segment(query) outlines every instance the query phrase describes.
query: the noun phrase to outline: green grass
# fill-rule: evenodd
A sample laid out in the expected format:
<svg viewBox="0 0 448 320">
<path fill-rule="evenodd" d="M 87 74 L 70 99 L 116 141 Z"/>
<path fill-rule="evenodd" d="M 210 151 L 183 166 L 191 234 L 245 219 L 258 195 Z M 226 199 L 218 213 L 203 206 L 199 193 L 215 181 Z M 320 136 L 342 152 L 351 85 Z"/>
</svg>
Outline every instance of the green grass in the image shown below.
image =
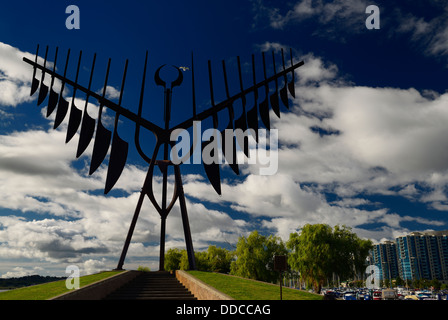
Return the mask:
<svg viewBox="0 0 448 320">
<path fill-rule="evenodd" d="M 60 281 L 52 282 L 38 285 L 20 288 L 4 292 L 0 292 L 0 300 L 46 300 L 67 292 L 70 291 L 66 287 L 65 279 Z M 80 277 L 80 287 L 82 287 L 112 276 L 122 271 L 108 271 L 96 274 Z"/>
<path fill-rule="evenodd" d="M 208 272 L 192 271 L 188 271 L 188 273 L 211 286 L 220 291 L 237 300 L 280 300 L 280 290 L 279 285 L 275 285 L 227 275 Z M 308 292 L 282 287 L 282 300 L 322 300 L 322 296 Z"/>
</svg>

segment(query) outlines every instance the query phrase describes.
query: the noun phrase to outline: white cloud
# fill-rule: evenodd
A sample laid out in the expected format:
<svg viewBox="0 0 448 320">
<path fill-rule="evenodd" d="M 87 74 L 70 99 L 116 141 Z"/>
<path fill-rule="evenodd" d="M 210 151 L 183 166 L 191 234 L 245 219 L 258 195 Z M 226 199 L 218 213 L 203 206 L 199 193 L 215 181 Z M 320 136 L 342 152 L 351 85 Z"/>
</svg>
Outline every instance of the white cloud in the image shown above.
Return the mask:
<svg viewBox="0 0 448 320">
<path fill-rule="evenodd" d="M 279 130 L 279 172 L 272 176 L 259 176 L 257 165 L 245 166 L 244 171 L 247 175 L 238 182 L 223 180 L 222 197 L 218 196 L 202 175 L 194 174 L 184 176 L 188 212 L 195 250 L 205 249 L 210 242 L 235 243 L 239 236 L 258 227 L 268 228 L 285 239 L 305 223 L 345 224 L 352 227 L 360 236 L 374 239 L 391 238 L 399 231 L 406 232 L 403 223 L 415 222 L 426 226 L 441 226 L 441 222 L 419 217 L 399 215 L 364 199 L 363 195 L 376 194 L 400 195 L 431 205 L 438 210 L 446 210 L 448 202 L 443 188 L 448 180 L 448 146 L 443 137 L 448 134 L 446 127 L 448 113 L 444 107 L 448 99 L 448 94 L 434 95 L 422 94 L 414 89 L 362 87 L 345 82 L 338 73 L 338 67 L 310 53 L 301 57 L 306 63 L 296 73 L 296 98 L 290 114 L 279 120 L 272 115 L 272 127 Z M 16 215 L 0 217 L 0 255 L 6 259 L 34 259 L 43 263 L 56 262 L 77 263 L 88 272 L 114 267 L 123 245 L 145 175 L 145 169 L 131 164 L 126 167 L 117 185 L 123 192 L 121 196 L 102 196 L 107 166 L 102 167 L 92 176 L 75 168 L 76 142 L 64 146 L 66 122 L 59 129 L 19 131 L 0 136 L 0 207 L 14 210 Z M 160 218 L 146 197 L 127 257 L 140 261 L 158 258 Z M 167 219 L 167 247 L 184 247 L 182 223 L 178 204 Z M 338 201 L 327 202 L 324 192 L 331 192 L 338 196 Z M 376 223 L 381 226 L 374 231 L 364 229 L 363 224 Z M 266 47 L 281 49 L 280 43 L 265 43 Z M 310 128 L 318 128 L 335 134 L 320 134 Z M 160 189 L 161 180 L 155 177 L 155 191 Z M 418 191 L 417 184 L 424 184 L 429 191 Z M 89 113 L 94 114 L 96 106 L 89 104 Z M 76 103 L 84 107 L 84 100 L 78 99 Z M 91 147 L 85 153 L 91 156 Z M 158 191 L 155 198 L 162 197 Z M 370 206 L 370 210 L 359 207 Z"/>
<path fill-rule="evenodd" d="M 253 220 L 262 217 L 263 225 L 286 237 L 300 225 L 307 223 L 345 224 L 354 227 L 364 235 L 373 235 L 361 227 L 365 224 L 378 223 L 384 225 L 375 239 L 394 236 L 393 230 L 403 229 L 403 223 L 412 222 L 428 226 L 441 227 L 445 223 L 421 217 L 412 217 L 395 213 L 381 207 L 381 203 L 371 203 L 367 201 L 352 201 L 353 197 L 378 194 L 404 196 L 414 201 L 420 201 L 440 210 L 446 210 L 447 198 L 444 188 L 448 177 L 448 144 L 444 138 L 448 135 L 446 127 L 448 112 L 445 107 L 448 100 L 448 95 L 425 95 L 412 88 L 375 88 L 358 86 L 345 82 L 338 74 L 337 66 L 326 62 L 310 53 L 304 56 L 305 65 L 297 71 L 295 106 L 292 113 L 280 119 L 271 114 L 271 126 L 278 129 L 281 146 L 279 150 L 279 172 L 273 176 L 259 176 L 256 164 L 246 168 L 251 174 L 236 184 L 223 184 L 221 197 L 216 196 L 207 182 L 193 180 L 186 185 L 186 192 L 202 201 L 228 204 L 232 209 L 248 214 Z M 323 195 L 324 192 L 331 192 L 337 195 L 341 200 L 329 204 Z M 311 129 L 317 127 L 333 133 L 320 135 Z M 430 191 L 417 191 L 415 184 L 424 185 Z M 358 206 L 369 206 L 369 209 L 358 210 Z"/>
<path fill-rule="evenodd" d="M 33 100 L 30 96 L 30 88 L 32 68 L 26 65 L 22 60 L 24 56 L 32 58 L 31 54 L 23 52 L 11 46 L 0 42 L 0 106 L 15 106 L 21 103 Z"/>
<path fill-rule="evenodd" d="M 106 98 L 111 100 L 118 99 L 120 96 L 120 91 L 115 88 L 116 87 L 111 86 L 107 86 L 106 89 Z M 97 94 L 103 95 L 103 88 L 99 90 L 98 89 Z"/>
<path fill-rule="evenodd" d="M 365 29 L 365 24 L 363 23 L 366 19 L 365 10 L 369 4 L 364 0 L 336 0 L 331 2 L 327 2 L 320 0 L 301 0 L 289 5 L 290 9 L 285 12 L 281 12 L 280 8 L 266 5 L 264 1 L 254 1 L 253 7 L 255 14 L 255 21 L 268 19 L 270 27 L 277 29 L 282 29 L 289 24 L 302 22 L 308 19 L 313 19 L 326 27 L 315 34 L 320 36 L 325 35 L 334 37 L 337 33 L 340 40 L 343 33 L 347 32 L 352 33 L 357 33 L 361 30 Z"/>
<path fill-rule="evenodd" d="M 421 17 L 414 14 L 407 13 L 397 9 L 395 18 L 398 23 L 396 30 L 399 33 L 410 34 L 412 42 L 420 45 L 425 53 L 436 56 L 444 56 L 448 54 L 448 26 L 447 17 L 448 13 L 444 10 L 439 10 L 440 15 L 436 16 L 429 20 L 424 17 Z M 434 3 L 428 3 L 429 6 L 435 5 L 436 6 L 440 4 Z"/>
</svg>

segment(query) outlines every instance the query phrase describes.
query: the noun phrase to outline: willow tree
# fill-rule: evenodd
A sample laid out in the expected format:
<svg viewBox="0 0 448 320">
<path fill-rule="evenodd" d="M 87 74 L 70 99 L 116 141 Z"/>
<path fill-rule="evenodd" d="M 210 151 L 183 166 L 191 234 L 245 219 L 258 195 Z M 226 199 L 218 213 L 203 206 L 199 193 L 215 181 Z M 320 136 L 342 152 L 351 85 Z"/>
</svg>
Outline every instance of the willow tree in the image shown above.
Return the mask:
<svg viewBox="0 0 448 320">
<path fill-rule="evenodd" d="M 372 245 L 370 240 L 362 240 L 348 228 L 344 226 L 335 226 L 334 230 L 329 226 L 325 224 L 307 224 L 301 229 L 300 233 L 292 233 L 286 245 L 290 252 L 288 260 L 291 269 L 299 271 L 302 278 L 318 292 L 319 292 L 326 279 L 330 278 L 334 272 L 342 278 L 347 278 L 352 276 L 364 266 L 364 262 Z"/>
<path fill-rule="evenodd" d="M 260 234 L 256 231 L 254 231 L 247 237 L 240 237 L 235 252 L 237 259 L 231 263 L 231 274 L 251 279 L 269 282 L 276 282 L 278 279 L 278 272 L 274 271 L 274 255 L 286 255 L 287 253 L 286 247 L 280 238 L 271 235 L 267 237 Z"/>
</svg>

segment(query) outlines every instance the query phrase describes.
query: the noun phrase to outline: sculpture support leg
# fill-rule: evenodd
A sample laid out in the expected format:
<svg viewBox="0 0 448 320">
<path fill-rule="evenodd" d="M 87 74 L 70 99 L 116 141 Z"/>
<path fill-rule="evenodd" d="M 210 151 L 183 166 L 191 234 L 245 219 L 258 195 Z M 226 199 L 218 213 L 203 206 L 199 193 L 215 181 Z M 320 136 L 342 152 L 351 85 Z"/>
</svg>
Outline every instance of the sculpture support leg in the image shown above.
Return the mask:
<svg viewBox="0 0 448 320">
<path fill-rule="evenodd" d="M 128 233 L 122 252 L 118 265 L 116 269 L 117 270 L 122 270 L 122 269 L 124 262 L 131 240 L 135 227 L 141 208 L 144 198 L 145 194 L 144 190 L 142 190 L 137 204 L 131 224 Z"/>
<path fill-rule="evenodd" d="M 165 247 L 165 243 L 166 217 L 161 217 L 161 225 L 160 244 L 160 254 L 159 267 L 159 271 L 165 271 L 164 267 Z"/>
<path fill-rule="evenodd" d="M 190 270 L 196 270 L 196 266 L 193 246 L 191 234 L 188 217 L 183 187 L 179 166 L 175 166 L 175 178 L 178 190 L 182 220 L 183 224 L 184 231 L 188 257 Z"/>
</svg>

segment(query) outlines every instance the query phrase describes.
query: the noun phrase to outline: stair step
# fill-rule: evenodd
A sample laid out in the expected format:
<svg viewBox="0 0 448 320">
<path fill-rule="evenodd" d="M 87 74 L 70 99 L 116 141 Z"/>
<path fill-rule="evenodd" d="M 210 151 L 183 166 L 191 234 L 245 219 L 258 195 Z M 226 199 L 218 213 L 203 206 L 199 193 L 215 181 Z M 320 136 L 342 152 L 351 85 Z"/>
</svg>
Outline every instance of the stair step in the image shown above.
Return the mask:
<svg viewBox="0 0 448 320">
<path fill-rule="evenodd" d="M 106 299 L 135 300 L 197 300 L 191 292 L 186 288 L 171 274 L 162 272 L 162 273 L 154 272 L 156 273 L 144 273 L 137 277 L 106 297 Z"/>
</svg>

